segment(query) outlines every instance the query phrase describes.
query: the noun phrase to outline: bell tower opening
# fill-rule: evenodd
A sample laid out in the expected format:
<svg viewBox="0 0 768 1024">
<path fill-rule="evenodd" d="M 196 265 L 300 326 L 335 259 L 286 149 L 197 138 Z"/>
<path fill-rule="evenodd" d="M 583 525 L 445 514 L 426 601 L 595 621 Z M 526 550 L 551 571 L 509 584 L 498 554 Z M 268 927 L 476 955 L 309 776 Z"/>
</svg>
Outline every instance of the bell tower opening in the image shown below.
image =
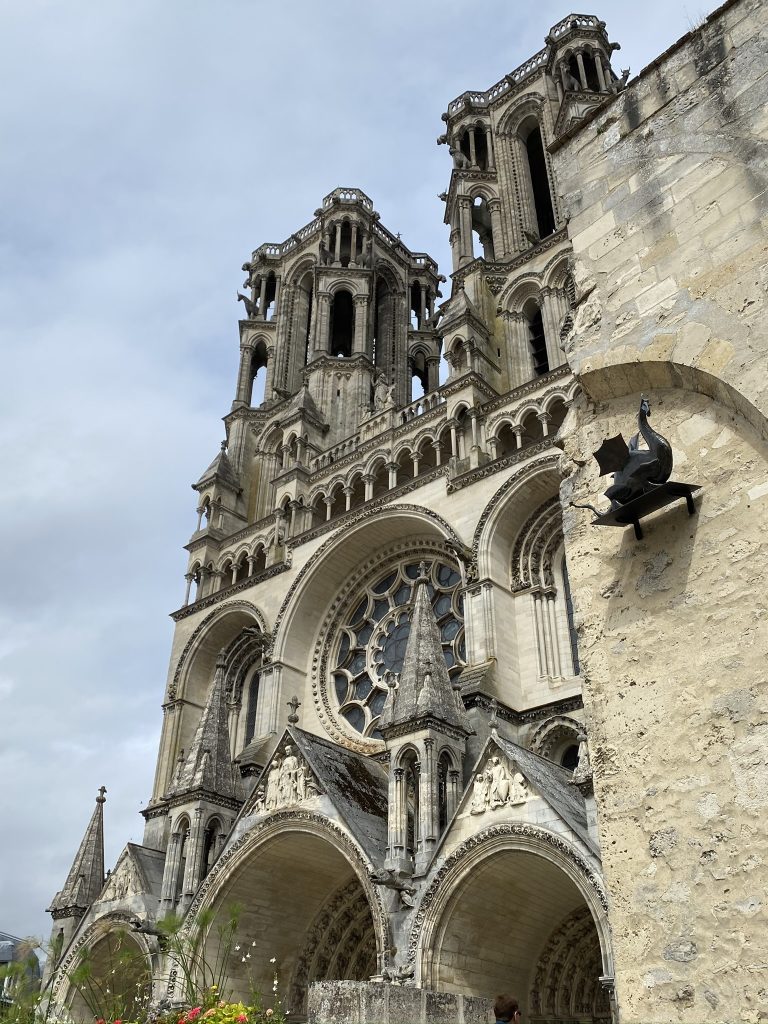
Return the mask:
<svg viewBox="0 0 768 1024">
<path fill-rule="evenodd" d="M 556 227 L 541 129 L 537 121 L 532 118 L 521 127 L 521 137 L 525 146 L 539 237 L 543 238 L 553 233 Z"/>
<path fill-rule="evenodd" d="M 331 313 L 330 354 L 335 357 L 350 357 L 352 353 L 352 346 L 354 334 L 354 309 L 352 296 L 348 290 L 339 290 L 333 295 Z"/>
</svg>

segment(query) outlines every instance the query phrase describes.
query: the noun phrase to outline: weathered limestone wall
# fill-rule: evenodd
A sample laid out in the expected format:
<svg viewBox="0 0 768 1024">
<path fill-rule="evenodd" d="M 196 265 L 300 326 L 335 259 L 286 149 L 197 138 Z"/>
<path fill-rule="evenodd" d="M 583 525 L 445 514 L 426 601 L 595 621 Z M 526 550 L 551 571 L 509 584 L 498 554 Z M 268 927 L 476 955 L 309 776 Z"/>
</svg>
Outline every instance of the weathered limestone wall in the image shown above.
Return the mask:
<svg viewBox="0 0 768 1024">
<path fill-rule="evenodd" d="M 575 328 L 565 348 L 583 391 L 564 426 L 564 530 L 578 632 L 616 965 L 616 989 L 623 1024 L 671 1021 L 758 1021 L 768 1015 L 768 913 L 764 894 L 768 880 L 768 692 L 766 685 L 768 537 L 768 332 L 766 326 L 768 178 L 766 163 L 768 6 L 755 0 L 740 0 L 727 6 L 658 62 L 554 154 L 569 214 L 578 289 Z M 673 478 L 703 485 L 696 517 L 688 518 L 683 502 L 646 520 L 642 542 L 627 531 L 592 528 L 588 511 L 566 509 L 571 500 L 606 506 L 592 453 L 607 436 L 633 433 L 641 389 L 652 401 L 652 425 L 671 440 L 676 457 Z"/>
<path fill-rule="evenodd" d="M 340 1021 L 353 1021 L 357 1024 L 447 1024 L 486 1024 L 493 1019 L 492 1001 L 471 996 L 432 992 L 421 989 L 376 983 L 336 981 L 314 983 L 309 990 L 308 1021 L 312 1024 L 336 1024 Z"/>
</svg>

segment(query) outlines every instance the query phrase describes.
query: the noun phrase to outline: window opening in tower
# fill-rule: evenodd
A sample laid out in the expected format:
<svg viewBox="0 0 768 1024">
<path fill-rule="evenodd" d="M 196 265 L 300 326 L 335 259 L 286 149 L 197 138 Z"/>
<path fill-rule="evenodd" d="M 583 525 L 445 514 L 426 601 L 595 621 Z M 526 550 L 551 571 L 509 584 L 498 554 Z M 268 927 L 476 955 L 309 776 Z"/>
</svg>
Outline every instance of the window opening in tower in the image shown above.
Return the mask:
<svg viewBox="0 0 768 1024">
<path fill-rule="evenodd" d="M 331 321 L 330 355 L 337 357 L 350 357 L 352 353 L 352 347 L 354 332 L 354 310 L 352 296 L 347 290 L 340 290 L 334 295 L 332 300 Z"/>
<path fill-rule="evenodd" d="M 534 203 L 539 235 L 542 239 L 555 231 L 555 221 L 550 192 L 548 176 L 540 127 L 536 124 L 529 133 L 525 141 Z"/>
<path fill-rule="evenodd" d="M 530 343 L 533 360 L 533 371 L 535 376 L 541 376 L 549 371 L 549 367 L 543 323 L 541 311 L 537 310 L 529 320 Z"/>
</svg>

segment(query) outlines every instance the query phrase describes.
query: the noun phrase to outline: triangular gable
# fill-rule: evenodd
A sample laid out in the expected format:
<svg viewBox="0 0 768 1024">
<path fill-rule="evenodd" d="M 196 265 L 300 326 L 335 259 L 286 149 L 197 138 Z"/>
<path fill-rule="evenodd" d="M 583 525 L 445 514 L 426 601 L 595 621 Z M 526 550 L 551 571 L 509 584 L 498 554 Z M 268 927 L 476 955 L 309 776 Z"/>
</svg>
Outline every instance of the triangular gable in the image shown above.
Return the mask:
<svg viewBox="0 0 768 1024">
<path fill-rule="evenodd" d="M 259 779 L 257 785 L 241 811 L 240 818 L 252 815 L 267 815 L 273 812 L 316 803 L 323 795 L 330 801 L 349 830 L 364 849 L 372 863 L 378 863 L 382 858 L 387 839 L 388 779 L 385 771 L 377 762 L 299 729 L 288 727 L 283 734 Z"/>
<path fill-rule="evenodd" d="M 147 880 L 141 867 L 129 846 L 126 846 L 119 856 L 114 868 L 109 875 L 99 898 L 99 902 L 105 902 L 120 901 L 134 895 L 146 893 L 148 889 Z"/>
<path fill-rule="evenodd" d="M 473 768 L 468 785 L 459 803 L 455 817 L 460 818 L 468 813 L 484 826 L 507 809 L 522 806 L 535 797 L 542 799 L 552 811 L 585 845 L 594 855 L 599 857 L 599 850 L 589 833 L 586 808 L 583 797 L 576 787 L 570 785 L 570 773 L 537 754 L 503 737 L 495 730 L 487 741 Z"/>
</svg>

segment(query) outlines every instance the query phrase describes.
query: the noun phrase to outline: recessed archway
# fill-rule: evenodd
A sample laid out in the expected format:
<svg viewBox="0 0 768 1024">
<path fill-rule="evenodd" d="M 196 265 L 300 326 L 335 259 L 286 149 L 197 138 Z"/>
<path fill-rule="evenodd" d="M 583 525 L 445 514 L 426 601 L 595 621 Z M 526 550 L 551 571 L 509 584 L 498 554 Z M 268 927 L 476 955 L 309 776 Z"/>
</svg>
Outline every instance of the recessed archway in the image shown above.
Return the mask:
<svg viewBox="0 0 768 1024">
<path fill-rule="evenodd" d="M 283 826 L 274 821 L 269 824 L 264 840 L 253 843 L 232 869 L 224 865 L 213 880 L 212 896 L 208 900 L 216 915 L 206 941 L 207 958 L 214 959 L 220 954 L 216 918 L 225 919 L 232 905 L 241 908 L 237 932 L 239 951 L 232 958 L 226 998 L 249 1000 L 254 989 L 261 993 L 267 1006 L 277 997 L 292 1015 L 304 1014 L 309 984 L 323 980 L 367 980 L 377 969 L 382 929 L 380 915 L 373 913 L 367 888 L 351 856 L 319 825 L 315 828 L 305 822 L 285 822 Z M 276 977 L 278 994 L 272 995 Z"/>
<path fill-rule="evenodd" d="M 604 921 L 595 921 L 596 900 L 576 877 L 577 872 L 565 869 L 565 857 L 534 849 L 536 843 L 491 841 L 487 853 L 466 858 L 473 861 L 448 873 L 442 884 L 443 898 L 438 897 L 431 922 L 422 935 L 422 984 L 440 991 L 470 994 L 490 998 L 503 991 L 519 999 L 525 1020 L 598 1022 L 610 1020 L 610 1005 L 599 978 L 605 974 Z"/>
</svg>

